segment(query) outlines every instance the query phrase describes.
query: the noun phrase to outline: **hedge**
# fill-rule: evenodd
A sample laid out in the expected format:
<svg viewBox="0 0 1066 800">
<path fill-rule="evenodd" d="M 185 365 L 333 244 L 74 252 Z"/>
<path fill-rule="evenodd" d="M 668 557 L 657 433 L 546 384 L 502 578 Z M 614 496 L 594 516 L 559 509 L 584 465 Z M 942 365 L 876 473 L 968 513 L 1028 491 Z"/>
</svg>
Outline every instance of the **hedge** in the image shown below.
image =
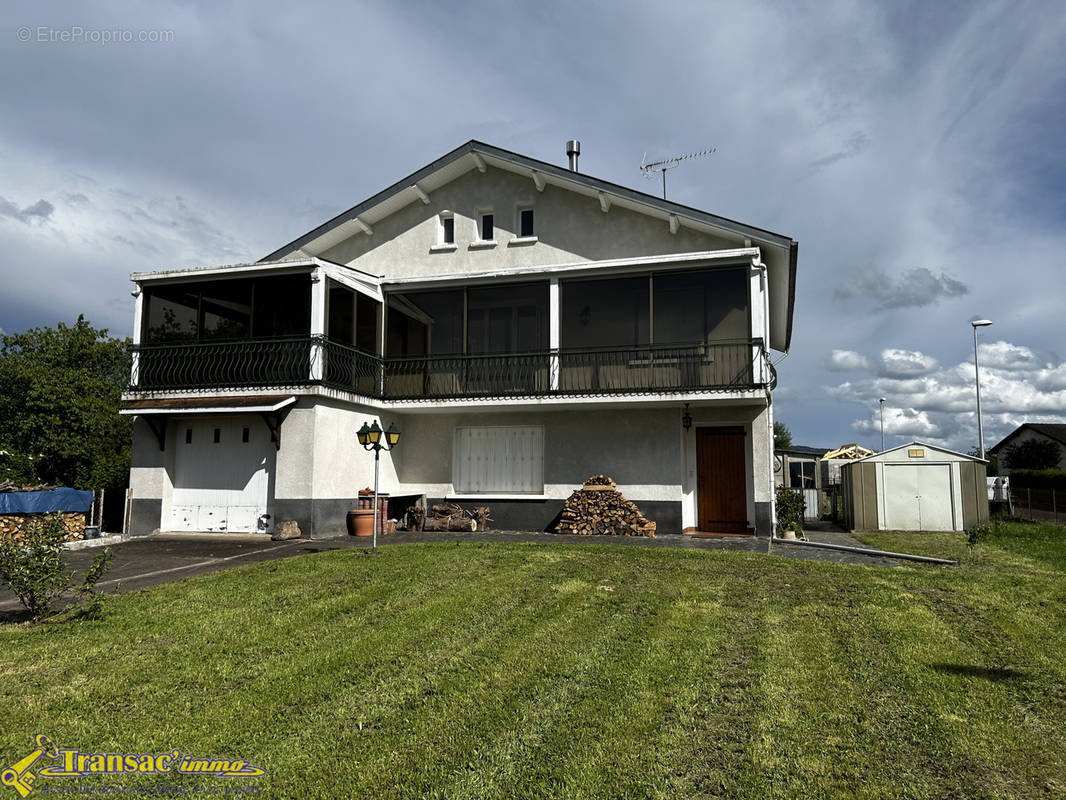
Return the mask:
<svg viewBox="0 0 1066 800">
<path fill-rule="evenodd" d="M 1010 480 L 1012 488 L 1060 489 L 1066 491 L 1066 470 L 1053 469 L 1043 470 L 1017 469 L 1010 472 Z"/>
</svg>

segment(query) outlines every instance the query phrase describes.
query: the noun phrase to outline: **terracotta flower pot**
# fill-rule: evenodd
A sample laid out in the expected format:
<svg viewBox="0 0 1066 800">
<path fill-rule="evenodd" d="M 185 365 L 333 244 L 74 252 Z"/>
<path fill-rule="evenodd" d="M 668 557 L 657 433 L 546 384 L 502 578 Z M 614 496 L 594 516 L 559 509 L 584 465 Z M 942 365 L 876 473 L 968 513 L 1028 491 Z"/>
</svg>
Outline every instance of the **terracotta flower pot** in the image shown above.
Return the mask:
<svg viewBox="0 0 1066 800">
<path fill-rule="evenodd" d="M 373 523 L 374 511 L 372 507 L 368 509 L 350 509 L 347 515 L 347 529 L 349 535 L 369 537 L 373 535 Z"/>
</svg>

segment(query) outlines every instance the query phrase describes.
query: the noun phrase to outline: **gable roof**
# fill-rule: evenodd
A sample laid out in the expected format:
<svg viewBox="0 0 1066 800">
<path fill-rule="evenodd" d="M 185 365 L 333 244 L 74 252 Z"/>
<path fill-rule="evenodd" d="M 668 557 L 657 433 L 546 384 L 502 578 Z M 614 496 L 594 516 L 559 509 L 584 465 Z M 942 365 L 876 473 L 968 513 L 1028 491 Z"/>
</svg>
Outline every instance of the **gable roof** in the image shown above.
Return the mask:
<svg viewBox="0 0 1066 800">
<path fill-rule="evenodd" d="M 828 448 L 820 448 L 798 445 L 795 445 L 777 450 L 778 453 L 785 453 L 799 455 L 813 456 L 820 459 L 825 453 L 829 451 Z"/>
<path fill-rule="evenodd" d="M 474 168 L 483 172 L 488 165 L 528 174 L 540 190 L 548 183 L 599 198 L 606 208 L 614 204 L 675 221 L 685 220 L 697 227 L 751 240 L 767 248 L 765 262 L 776 267 L 771 293 L 779 298 L 774 304 L 784 316 L 782 328 L 776 338 L 787 351 L 790 346 L 793 324 L 798 243 L 789 237 L 674 202 L 471 139 L 466 143 L 264 257 L 262 261 L 274 261 L 297 254 L 313 256 L 362 230 L 367 232 L 375 222 L 416 201 L 429 202 L 428 194 Z"/>
<path fill-rule="evenodd" d="M 997 453 L 1013 438 L 1026 429 L 1028 429 L 1060 443 L 1066 445 L 1066 424 L 1060 423 L 1024 423 L 1009 434 L 1002 440 L 987 451 L 990 453 Z"/>
<path fill-rule="evenodd" d="M 942 447 L 915 440 L 915 441 L 897 446 L 851 462 L 852 463 L 860 463 L 866 461 L 873 461 L 889 453 L 904 449 L 916 448 L 927 449 L 946 454 L 959 457 L 983 464 L 987 463 L 987 460 L 983 460 L 975 456 L 955 451 Z"/>
</svg>

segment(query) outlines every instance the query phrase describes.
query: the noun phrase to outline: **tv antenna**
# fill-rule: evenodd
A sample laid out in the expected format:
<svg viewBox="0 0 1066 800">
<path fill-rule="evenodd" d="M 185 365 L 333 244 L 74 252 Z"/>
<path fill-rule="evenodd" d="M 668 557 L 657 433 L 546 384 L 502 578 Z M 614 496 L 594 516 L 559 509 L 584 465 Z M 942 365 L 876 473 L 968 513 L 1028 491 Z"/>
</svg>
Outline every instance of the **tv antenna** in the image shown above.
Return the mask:
<svg viewBox="0 0 1066 800">
<path fill-rule="evenodd" d="M 666 174 L 667 170 L 677 167 L 681 161 L 713 154 L 717 148 L 712 148 L 702 151 L 650 163 L 646 163 L 646 151 L 639 168 L 646 178 L 651 179 L 654 171 L 659 170 L 662 176 L 663 199 L 666 199 Z"/>
</svg>

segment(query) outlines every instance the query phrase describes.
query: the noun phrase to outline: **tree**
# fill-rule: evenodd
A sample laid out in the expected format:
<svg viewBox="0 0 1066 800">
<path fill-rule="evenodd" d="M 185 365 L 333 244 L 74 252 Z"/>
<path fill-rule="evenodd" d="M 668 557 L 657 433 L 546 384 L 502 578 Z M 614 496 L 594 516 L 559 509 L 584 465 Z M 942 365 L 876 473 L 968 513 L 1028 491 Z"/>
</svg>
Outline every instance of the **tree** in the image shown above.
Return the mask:
<svg viewBox="0 0 1066 800">
<path fill-rule="evenodd" d="M 783 422 L 775 421 L 773 426 L 774 440 L 774 448 L 775 452 L 792 447 L 792 435 L 789 429 Z"/>
<path fill-rule="evenodd" d="M 1040 470 L 1057 468 L 1062 458 L 1062 451 L 1060 445 L 1046 439 L 1029 439 L 1022 442 L 1009 445 L 1003 452 L 1003 457 L 1009 469 L 1027 469 Z"/>
<path fill-rule="evenodd" d="M 129 341 L 109 337 L 106 329 L 94 329 L 81 315 L 72 327 L 59 323 L 56 328 L 34 328 L 18 334 L 0 336 L 0 449 L 11 464 L 8 472 L 24 472 L 30 463 L 38 481 L 87 489 L 104 489 L 124 486 L 128 475 L 131 420 L 118 414 L 121 394 L 130 377 Z"/>
</svg>

